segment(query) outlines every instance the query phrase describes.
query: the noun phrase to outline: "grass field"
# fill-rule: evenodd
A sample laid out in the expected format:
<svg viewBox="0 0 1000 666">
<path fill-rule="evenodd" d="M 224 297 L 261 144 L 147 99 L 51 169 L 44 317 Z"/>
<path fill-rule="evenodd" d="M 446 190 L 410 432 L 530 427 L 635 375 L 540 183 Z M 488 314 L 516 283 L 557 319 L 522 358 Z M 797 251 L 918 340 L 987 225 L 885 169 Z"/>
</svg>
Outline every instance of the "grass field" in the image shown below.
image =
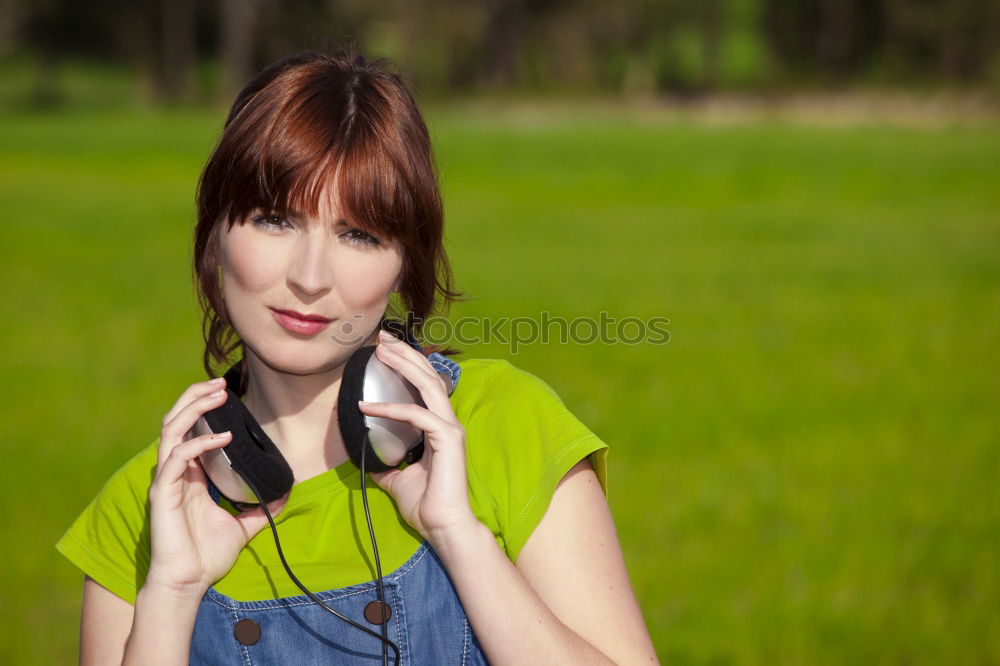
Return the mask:
<svg viewBox="0 0 1000 666">
<path fill-rule="evenodd" d="M 1000 664 L 1000 448 L 998 346 L 1000 334 L 1000 126 L 906 129 L 889 126 L 822 129 L 788 124 L 709 125 L 576 115 L 523 122 L 441 108 L 429 114 L 446 196 L 450 245 L 459 287 L 473 298 L 452 308 L 452 317 L 629 317 L 670 319 L 667 345 L 527 344 L 514 353 L 499 343 L 470 346 L 466 357 L 502 357 L 546 379 L 580 418 L 609 443 L 610 498 L 632 578 L 661 659 L 678 664 Z M 160 419 L 184 386 L 201 378 L 199 325 L 188 267 L 195 181 L 221 126 L 222 112 L 110 112 L 0 117 L 0 191 L 4 205 L 0 270 L 5 288 L 2 341 L 4 396 L 0 431 L 8 460 L 0 469 L 5 510 L 0 608 L 0 664 L 69 663 L 75 659 L 81 575 L 52 546 L 113 470 L 158 434 Z"/>
</svg>

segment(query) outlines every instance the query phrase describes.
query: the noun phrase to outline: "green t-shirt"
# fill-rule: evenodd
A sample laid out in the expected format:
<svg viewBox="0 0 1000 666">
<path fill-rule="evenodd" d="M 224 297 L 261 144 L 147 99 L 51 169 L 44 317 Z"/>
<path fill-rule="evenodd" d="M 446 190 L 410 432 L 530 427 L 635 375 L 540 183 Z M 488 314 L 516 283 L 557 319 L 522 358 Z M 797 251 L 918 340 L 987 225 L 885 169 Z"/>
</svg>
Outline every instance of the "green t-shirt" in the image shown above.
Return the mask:
<svg viewBox="0 0 1000 666">
<path fill-rule="evenodd" d="M 543 380 L 500 359 L 471 359 L 460 362 L 462 376 L 451 398 L 452 407 L 466 431 L 467 466 L 471 506 L 477 518 L 489 527 L 512 562 L 548 508 L 556 485 L 570 468 L 588 456 L 606 493 L 606 445 L 565 407 L 557 395 Z M 285 557 L 298 578 L 314 592 L 345 587 L 374 579 L 375 573 L 361 498 L 359 470 L 350 461 L 294 485 L 284 508 L 275 520 Z M 118 470 L 57 543 L 56 548 L 98 583 L 133 604 L 149 567 L 148 489 L 155 472 L 158 438 Z M 217 591 L 243 602 L 300 595 L 280 563 L 270 529 L 263 529 L 242 550 L 230 571 L 214 585 Z M 390 495 L 368 482 L 368 498 L 384 573 L 400 567 L 418 548 L 422 538 L 400 516 Z M 236 511 L 223 499 L 225 509 Z"/>
</svg>

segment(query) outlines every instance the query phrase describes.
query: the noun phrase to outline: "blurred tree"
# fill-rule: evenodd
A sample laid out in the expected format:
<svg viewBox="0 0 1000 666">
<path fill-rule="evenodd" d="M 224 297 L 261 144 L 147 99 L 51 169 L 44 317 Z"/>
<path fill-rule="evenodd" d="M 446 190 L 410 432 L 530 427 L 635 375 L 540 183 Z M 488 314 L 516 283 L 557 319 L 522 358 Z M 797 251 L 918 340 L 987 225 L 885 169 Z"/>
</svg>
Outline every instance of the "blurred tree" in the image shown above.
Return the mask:
<svg viewBox="0 0 1000 666">
<path fill-rule="evenodd" d="M 702 86 L 706 89 L 712 89 L 716 87 L 719 75 L 721 42 L 723 37 L 722 30 L 722 20 L 725 9 L 723 0 L 701 0 L 700 4 L 702 43 Z"/>
<path fill-rule="evenodd" d="M 161 100 L 172 103 L 193 101 L 195 97 L 192 78 L 196 57 L 196 41 L 195 0 L 160 0 L 159 9 L 161 22 L 159 67 L 154 70 L 156 75 L 154 81 L 156 94 Z"/>
<path fill-rule="evenodd" d="M 63 0 L 36 0 L 32 2 L 25 1 L 19 5 L 10 1 L 4 8 L 21 21 L 18 30 L 11 30 L 37 63 L 30 103 L 41 106 L 59 105 L 67 102 L 67 95 L 60 75 L 60 64 L 67 55 L 86 55 L 97 59 L 110 60 L 120 55 L 115 48 L 117 41 L 113 23 L 105 18 L 116 12 L 123 3 L 117 0 L 96 0 L 86 3 L 76 3 Z"/>
<path fill-rule="evenodd" d="M 991 74 L 991 67 L 996 65 L 1000 56 L 1000 3 L 996 0 L 954 0 L 931 2 L 924 0 L 886 0 L 888 40 L 886 46 L 887 57 L 896 72 L 913 77 L 924 77 L 935 74 L 943 78 L 966 83 L 983 79 Z"/>
<path fill-rule="evenodd" d="M 517 82 L 519 73 L 518 60 L 523 47 L 522 43 L 525 30 L 526 9 L 524 0 L 485 0 L 486 16 L 481 63 L 480 82 L 490 87 L 510 87 Z"/>
<path fill-rule="evenodd" d="M 762 25 L 779 77 L 800 81 L 807 81 L 819 75 L 822 79 L 836 81 L 864 71 L 873 61 L 883 43 L 885 18 L 883 3 L 864 0 L 763 0 Z"/>
<path fill-rule="evenodd" d="M 212 72 L 200 66 L 217 58 L 222 76 L 214 86 L 227 100 L 262 66 L 294 51 L 350 41 L 395 57 L 408 77 L 423 91 L 594 89 L 682 95 L 761 84 L 808 85 L 881 77 L 883 81 L 952 81 L 971 84 L 1000 79 L 1000 0 L 616 0 L 483 0 L 107 0 L 0 0 L 0 35 L 8 35 L 7 53 L 26 50 L 36 62 L 33 95 L 35 104 L 57 104 L 67 96 L 59 78 L 60 62 L 70 56 L 139 65 L 142 83 L 155 101 L 186 102 L 199 99 L 196 74 Z"/>
<path fill-rule="evenodd" d="M 256 26 L 260 9 L 260 0 L 218 0 L 219 22 L 219 46 L 222 77 L 219 94 L 224 101 L 228 102 L 234 99 L 239 90 L 248 82 L 254 70 L 254 48 L 256 40 Z"/>
<path fill-rule="evenodd" d="M 259 24 L 267 28 L 259 32 L 259 50 L 255 55 L 255 66 L 259 67 L 299 50 L 323 48 L 332 43 L 355 43 L 363 47 L 363 25 L 376 18 L 387 0 L 261 0 Z"/>
<path fill-rule="evenodd" d="M 0 0 L 0 56 L 9 55 L 15 51 L 17 44 L 17 32 L 24 19 L 23 15 L 26 11 L 24 4 L 18 0 Z"/>
<path fill-rule="evenodd" d="M 820 0 L 818 6 L 818 20 L 817 61 L 823 71 L 832 78 L 838 78 L 845 74 L 850 64 L 855 37 L 855 14 L 852 2 L 841 0 Z"/>
</svg>

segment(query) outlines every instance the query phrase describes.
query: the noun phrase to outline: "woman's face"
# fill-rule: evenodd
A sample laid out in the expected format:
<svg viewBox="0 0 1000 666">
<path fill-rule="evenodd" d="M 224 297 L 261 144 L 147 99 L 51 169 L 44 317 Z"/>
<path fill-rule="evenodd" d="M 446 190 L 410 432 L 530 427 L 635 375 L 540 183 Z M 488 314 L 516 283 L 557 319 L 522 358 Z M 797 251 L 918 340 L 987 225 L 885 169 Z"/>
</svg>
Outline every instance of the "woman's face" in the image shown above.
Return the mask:
<svg viewBox="0 0 1000 666">
<path fill-rule="evenodd" d="M 353 227 L 342 216 L 334 194 L 326 188 L 317 219 L 297 214 L 284 219 L 261 210 L 251 213 L 246 222 L 221 231 L 220 241 L 223 293 L 230 321 L 245 345 L 272 368 L 295 374 L 307 374 L 331 369 L 345 362 L 351 353 L 371 337 L 383 315 L 402 269 L 402 247 L 398 241 L 379 240 Z M 327 322 L 303 322 L 289 313 L 323 317 Z"/>
</svg>

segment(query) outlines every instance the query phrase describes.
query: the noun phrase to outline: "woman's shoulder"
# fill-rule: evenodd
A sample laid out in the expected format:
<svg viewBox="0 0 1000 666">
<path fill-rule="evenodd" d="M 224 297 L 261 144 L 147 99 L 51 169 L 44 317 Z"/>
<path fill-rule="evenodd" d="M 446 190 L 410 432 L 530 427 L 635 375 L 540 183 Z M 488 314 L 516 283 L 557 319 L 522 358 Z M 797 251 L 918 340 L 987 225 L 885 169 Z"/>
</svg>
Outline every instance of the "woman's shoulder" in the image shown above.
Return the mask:
<svg viewBox="0 0 1000 666">
<path fill-rule="evenodd" d="M 145 493 L 154 478 L 156 469 L 158 449 L 160 441 L 158 435 L 154 440 L 128 458 L 110 478 L 105 486 L 105 490 L 111 490 L 116 485 L 138 489 Z"/>
<path fill-rule="evenodd" d="M 562 400 L 549 384 L 536 374 L 516 366 L 506 359 L 484 358 L 473 358 L 457 361 L 462 370 L 461 379 L 454 395 L 461 400 L 480 402 L 485 399 L 491 402 L 510 402 L 529 397 L 533 394 L 542 394 L 562 406 Z"/>
<path fill-rule="evenodd" d="M 123 499 L 122 495 L 132 495 L 145 502 L 148 489 L 155 475 L 159 437 L 157 436 L 153 441 L 131 454 L 107 479 L 94 500 L 108 501 L 109 497 L 117 501 Z"/>
<path fill-rule="evenodd" d="M 148 491 L 156 471 L 159 436 L 151 442 L 128 458 L 105 482 L 100 490 L 84 511 L 84 515 L 98 511 L 107 512 L 109 507 L 115 507 L 115 514 L 123 517 L 127 514 L 136 519 L 144 520 Z M 134 507 L 134 511 L 126 512 L 125 506 Z"/>
<path fill-rule="evenodd" d="M 140 581 L 144 579 L 149 560 L 148 545 L 149 535 L 147 522 L 148 502 L 148 490 L 155 472 L 159 437 L 134 454 L 111 475 L 97 494 L 66 531 L 55 546 L 59 551 L 88 575 L 123 599 L 133 604 Z"/>
<path fill-rule="evenodd" d="M 534 433 L 552 445 L 574 439 L 596 436 L 575 416 L 555 390 L 543 378 L 504 359 L 468 359 L 461 362 L 462 378 L 452 396 L 453 407 L 459 420 L 467 429 L 473 428 L 477 437 L 502 437 L 508 440 L 512 431 Z M 504 448 L 514 445 L 509 440 Z"/>
<path fill-rule="evenodd" d="M 461 362 L 463 373 L 452 399 L 456 415 L 465 428 L 471 502 L 475 512 L 492 530 L 513 560 L 543 514 L 558 483 L 568 470 L 585 458 L 589 458 L 602 484 L 606 487 L 605 457 L 607 445 L 571 412 L 559 396 L 542 378 L 503 359 L 469 359 Z"/>
</svg>

